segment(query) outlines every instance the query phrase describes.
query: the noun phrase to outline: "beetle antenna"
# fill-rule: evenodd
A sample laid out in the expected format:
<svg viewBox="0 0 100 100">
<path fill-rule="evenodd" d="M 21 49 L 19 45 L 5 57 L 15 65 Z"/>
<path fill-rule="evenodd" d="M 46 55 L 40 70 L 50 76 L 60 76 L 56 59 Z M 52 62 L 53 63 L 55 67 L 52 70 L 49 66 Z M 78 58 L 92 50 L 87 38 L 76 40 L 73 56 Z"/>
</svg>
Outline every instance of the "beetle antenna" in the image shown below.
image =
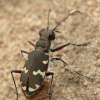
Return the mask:
<svg viewBox="0 0 100 100">
<path fill-rule="evenodd" d="M 81 15 L 81 12 L 79 11 L 75 11 L 73 12 L 63 19 L 61 22 L 56 25 L 56 27 L 51 31 L 55 31 L 56 28 L 63 22 L 70 16 L 76 13 L 80 13 Z"/>
<path fill-rule="evenodd" d="M 48 24 L 47 29 L 49 29 L 49 17 L 51 9 L 49 9 L 48 14 Z"/>
</svg>

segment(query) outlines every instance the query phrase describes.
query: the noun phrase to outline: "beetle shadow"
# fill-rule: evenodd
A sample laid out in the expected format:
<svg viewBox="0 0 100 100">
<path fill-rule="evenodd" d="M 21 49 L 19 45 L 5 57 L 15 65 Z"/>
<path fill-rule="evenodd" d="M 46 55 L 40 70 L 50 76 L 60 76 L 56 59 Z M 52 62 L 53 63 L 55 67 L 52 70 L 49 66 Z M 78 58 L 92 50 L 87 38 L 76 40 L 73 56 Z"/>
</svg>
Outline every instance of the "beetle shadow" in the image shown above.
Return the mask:
<svg viewBox="0 0 100 100">
<path fill-rule="evenodd" d="M 42 87 L 33 95 L 29 97 L 25 95 L 24 91 L 22 89 L 22 91 L 25 96 L 27 100 L 43 100 L 49 97 L 48 95 L 48 91 L 49 89 L 50 83 L 46 81 L 44 81 L 44 83 Z"/>
</svg>

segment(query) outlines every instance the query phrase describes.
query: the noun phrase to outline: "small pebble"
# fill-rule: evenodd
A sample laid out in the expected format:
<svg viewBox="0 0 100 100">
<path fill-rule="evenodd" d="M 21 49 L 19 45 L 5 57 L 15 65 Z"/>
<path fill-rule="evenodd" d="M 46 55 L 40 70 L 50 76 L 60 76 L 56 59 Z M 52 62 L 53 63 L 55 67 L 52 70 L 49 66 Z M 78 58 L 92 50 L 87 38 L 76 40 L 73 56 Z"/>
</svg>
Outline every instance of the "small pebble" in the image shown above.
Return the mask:
<svg viewBox="0 0 100 100">
<path fill-rule="evenodd" d="M 53 56 L 59 56 L 60 55 L 59 52 L 55 52 L 54 51 Z"/>
<path fill-rule="evenodd" d="M 95 52 L 95 56 L 98 60 L 100 57 L 100 51 L 96 53 Z"/>
<path fill-rule="evenodd" d="M 100 100 L 100 93 L 97 93 L 99 94 L 95 94 L 97 95 L 95 96 L 96 100 Z"/>
<path fill-rule="evenodd" d="M 94 80 L 98 83 L 100 83 L 100 79 L 98 79 Z"/>
<path fill-rule="evenodd" d="M 99 16 L 99 13 L 95 11 L 93 11 L 93 15 L 96 17 Z"/>
<path fill-rule="evenodd" d="M 99 66 L 100 66 L 100 59 L 98 59 L 95 63 L 94 61 L 94 65 Z"/>
<path fill-rule="evenodd" d="M 93 5 L 93 1 L 88 0 L 87 3 L 88 6 L 92 6 Z"/>
<path fill-rule="evenodd" d="M 84 84 L 84 86 L 88 86 L 88 81 L 85 81 Z"/>
</svg>

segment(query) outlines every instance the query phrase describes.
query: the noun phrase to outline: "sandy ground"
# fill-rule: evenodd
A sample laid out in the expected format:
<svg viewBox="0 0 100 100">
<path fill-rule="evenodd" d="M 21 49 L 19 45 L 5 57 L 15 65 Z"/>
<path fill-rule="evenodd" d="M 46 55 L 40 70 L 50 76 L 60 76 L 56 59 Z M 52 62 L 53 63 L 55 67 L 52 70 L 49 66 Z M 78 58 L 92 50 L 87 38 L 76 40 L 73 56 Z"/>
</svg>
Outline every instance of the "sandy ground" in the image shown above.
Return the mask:
<svg viewBox="0 0 100 100">
<path fill-rule="evenodd" d="M 56 33 L 56 37 L 55 41 L 52 42 L 52 48 L 60 44 L 69 42 L 72 43 L 81 44 L 87 42 L 92 42 L 86 46 L 83 47 L 69 46 L 59 51 L 54 53 L 50 53 L 50 57 L 54 57 L 55 56 L 60 57 L 65 61 L 73 68 L 78 72 L 92 78 L 95 78 L 94 81 L 89 80 L 78 75 L 70 71 L 67 66 L 66 66 L 59 61 L 55 61 L 50 63 L 50 67 L 49 70 L 54 72 L 55 73 L 54 77 L 53 86 L 52 96 L 52 100 L 100 100 L 100 0 L 40 0 L 0 0 L 0 100 L 16 100 L 16 96 L 15 89 L 10 72 L 14 69 L 22 69 L 27 58 L 27 55 L 24 55 L 24 57 L 22 57 L 20 51 L 23 49 L 29 51 L 31 51 L 35 49 L 26 41 L 31 40 L 35 42 L 39 39 L 39 35 L 38 34 L 40 29 L 48 27 L 47 26 L 47 21 L 48 9 L 51 9 L 50 18 L 50 29 L 54 28 L 57 24 L 58 23 L 70 13 L 76 10 L 78 10 L 82 12 L 82 14 L 77 14 L 70 17 L 61 25 L 56 29 L 62 32 L 60 33 Z M 26 100 L 26 99 L 23 93 L 22 94 L 19 78 L 20 80 L 20 74 L 14 74 L 14 75 L 18 89 L 19 95 L 19 100 Z M 40 100 L 44 100 L 45 99 L 41 98 Z M 30 100 L 34 100 L 36 99 L 32 99 Z"/>
</svg>

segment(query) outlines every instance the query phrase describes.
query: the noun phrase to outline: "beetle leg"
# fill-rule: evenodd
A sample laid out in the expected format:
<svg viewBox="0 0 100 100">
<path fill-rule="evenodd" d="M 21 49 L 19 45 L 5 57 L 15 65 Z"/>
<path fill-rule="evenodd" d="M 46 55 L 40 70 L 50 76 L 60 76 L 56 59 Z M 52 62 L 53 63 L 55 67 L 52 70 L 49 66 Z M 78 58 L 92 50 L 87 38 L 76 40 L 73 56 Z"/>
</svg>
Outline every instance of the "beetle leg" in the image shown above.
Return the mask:
<svg viewBox="0 0 100 100">
<path fill-rule="evenodd" d="M 77 44 L 67 43 L 59 45 L 53 49 L 50 49 L 51 52 L 54 52 L 60 50 L 69 45 L 78 46 L 86 46 L 91 42 L 86 42 L 88 43 L 81 44 Z"/>
<path fill-rule="evenodd" d="M 15 99 L 18 100 L 18 91 L 16 85 L 15 79 L 14 78 L 13 73 L 21 73 L 23 71 L 21 70 L 12 70 L 11 73 L 13 80 L 16 91 L 17 98 Z"/>
<path fill-rule="evenodd" d="M 75 70 L 75 69 L 71 67 L 64 61 L 60 58 L 56 57 L 52 58 L 51 57 L 51 61 L 55 60 L 59 60 L 63 62 L 66 66 L 68 66 L 71 71 L 81 76 L 91 80 L 93 81 L 94 79 L 84 75 L 76 71 Z"/>
<path fill-rule="evenodd" d="M 28 40 L 29 43 L 34 47 L 36 47 L 35 43 L 31 42 L 33 41 Z"/>
<path fill-rule="evenodd" d="M 49 91 L 48 92 L 49 96 L 49 100 L 51 100 L 52 92 L 52 87 L 53 77 L 54 73 L 52 72 L 48 72 L 47 71 L 46 76 L 50 76 L 51 74 L 52 77 L 50 83 Z"/>
<path fill-rule="evenodd" d="M 23 57 L 22 53 L 30 54 L 28 53 L 30 52 L 23 50 L 21 50 L 21 54 Z"/>
</svg>

